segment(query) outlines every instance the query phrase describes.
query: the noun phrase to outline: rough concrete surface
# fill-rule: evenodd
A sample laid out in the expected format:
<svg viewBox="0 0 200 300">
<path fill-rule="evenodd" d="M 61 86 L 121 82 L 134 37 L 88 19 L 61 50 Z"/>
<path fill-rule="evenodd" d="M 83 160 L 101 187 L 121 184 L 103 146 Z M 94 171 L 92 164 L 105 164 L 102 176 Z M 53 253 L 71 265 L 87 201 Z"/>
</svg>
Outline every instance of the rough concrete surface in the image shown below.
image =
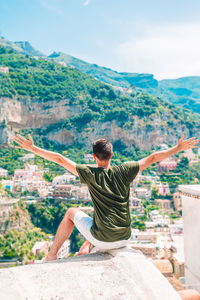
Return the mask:
<svg viewBox="0 0 200 300">
<path fill-rule="evenodd" d="M 97 252 L 87 255 L 75 257 L 71 257 L 61 260 L 52 262 L 30 265 L 16 267 L 8 269 L 0 269 L 0 300 L 84 300 L 166 300 L 180 300 L 180 297 L 161 273 L 145 256 L 138 251 L 126 247 L 116 250 L 111 250 L 105 253 Z"/>
</svg>

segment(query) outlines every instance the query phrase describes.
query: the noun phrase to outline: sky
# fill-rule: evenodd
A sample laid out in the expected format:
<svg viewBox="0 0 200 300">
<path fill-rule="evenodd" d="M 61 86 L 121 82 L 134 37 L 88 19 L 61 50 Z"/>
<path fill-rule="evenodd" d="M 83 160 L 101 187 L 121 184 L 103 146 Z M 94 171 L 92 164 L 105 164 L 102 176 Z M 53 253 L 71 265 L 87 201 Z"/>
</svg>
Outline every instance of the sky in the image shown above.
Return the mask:
<svg viewBox="0 0 200 300">
<path fill-rule="evenodd" d="M 166 1 L 156 0 L 35 0 L 0 0 L 0 33 L 7 39 L 13 41 L 29 41 L 33 46 L 47 55 L 55 51 L 61 51 L 88 62 L 111 68 L 120 72 L 145 73 L 154 74 L 156 79 L 176 78 L 187 76 L 200 75 L 200 0 L 170 0 Z"/>
</svg>

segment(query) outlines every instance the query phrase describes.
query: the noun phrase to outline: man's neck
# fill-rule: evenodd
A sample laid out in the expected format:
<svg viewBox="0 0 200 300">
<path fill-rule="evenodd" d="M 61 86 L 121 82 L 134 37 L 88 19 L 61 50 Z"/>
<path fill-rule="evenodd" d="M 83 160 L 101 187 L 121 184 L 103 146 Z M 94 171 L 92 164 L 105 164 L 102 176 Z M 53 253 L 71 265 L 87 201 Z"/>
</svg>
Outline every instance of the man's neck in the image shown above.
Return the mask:
<svg viewBox="0 0 200 300">
<path fill-rule="evenodd" d="M 104 168 L 108 170 L 110 167 L 110 161 L 108 162 L 100 162 L 98 163 L 98 167 L 100 167 Z"/>
</svg>

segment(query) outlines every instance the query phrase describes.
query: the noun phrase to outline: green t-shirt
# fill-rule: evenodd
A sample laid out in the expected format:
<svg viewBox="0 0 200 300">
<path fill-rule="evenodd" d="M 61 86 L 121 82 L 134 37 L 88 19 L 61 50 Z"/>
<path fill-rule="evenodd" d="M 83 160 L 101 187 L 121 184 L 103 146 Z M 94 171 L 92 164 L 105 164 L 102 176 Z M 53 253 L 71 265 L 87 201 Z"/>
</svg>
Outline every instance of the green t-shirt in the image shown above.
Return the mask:
<svg viewBox="0 0 200 300">
<path fill-rule="evenodd" d="M 139 170 L 139 162 L 129 162 L 118 166 L 113 166 L 108 170 L 101 167 L 92 167 L 90 166 L 77 164 L 76 169 L 80 178 L 81 183 L 87 184 L 92 201 L 93 201 L 94 209 L 93 223 L 91 229 L 91 234 L 98 240 L 108 242 L 112 242 L 127 239 L 131 236 L 131 222 L 129 208 L 129 202 L 130 184 L 136 176 Z"/>
</svg>

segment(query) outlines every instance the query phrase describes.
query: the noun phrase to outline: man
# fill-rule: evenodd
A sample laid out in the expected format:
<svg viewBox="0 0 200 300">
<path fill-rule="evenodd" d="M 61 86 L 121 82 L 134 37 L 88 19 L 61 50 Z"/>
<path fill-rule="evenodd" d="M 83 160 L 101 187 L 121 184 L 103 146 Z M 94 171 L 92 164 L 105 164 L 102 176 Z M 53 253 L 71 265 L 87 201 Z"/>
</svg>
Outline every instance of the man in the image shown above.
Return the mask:
<svg viewBox="0 0 200 300">
<path fill-rule="evenodd" d="M 78 255 L 89 253 L 91 244 L 100 249 L 108 249 L 119 248 L 127 245 L 131 235 L 131 222 L 129 210 L 129 198 L 130 184 L 137 174 L 152 164 L 167 158 L 181 151 L 197 147 L 198 140 L 194 137 L 184 141 L 184 134 L 180 139 L 177 146 L 164 151 L 160 151 L 153 153 L 147 157 L 135 162 L 128 162 L 118 166 L 111 166 L 111 159 L 113 155 L 113 151 L 112 144 L 107 140 L 102 138 L 94 142 L 93 147 L 93 155 L 98 167 L 77 164 L 69 159 L 60 154 L 44 150 L 35 146 L 30 135 L 28 140 L 19 134 L 13 139 L 20 145 L 18 147 L 32 152 L 44 158 L 59 164 L 75 175 L 80 177 L 81 182 L 87 184 L 94 206 L 94 214 L 93 219 L 77 208 L 69 208 L 59 226 L 52 246 L 44 261 L 56 260 L 58 251 L 66 239 L 70 238 L 74 224 L 85 238 L 87 239 L 80 249 Z"/>
</svg>

